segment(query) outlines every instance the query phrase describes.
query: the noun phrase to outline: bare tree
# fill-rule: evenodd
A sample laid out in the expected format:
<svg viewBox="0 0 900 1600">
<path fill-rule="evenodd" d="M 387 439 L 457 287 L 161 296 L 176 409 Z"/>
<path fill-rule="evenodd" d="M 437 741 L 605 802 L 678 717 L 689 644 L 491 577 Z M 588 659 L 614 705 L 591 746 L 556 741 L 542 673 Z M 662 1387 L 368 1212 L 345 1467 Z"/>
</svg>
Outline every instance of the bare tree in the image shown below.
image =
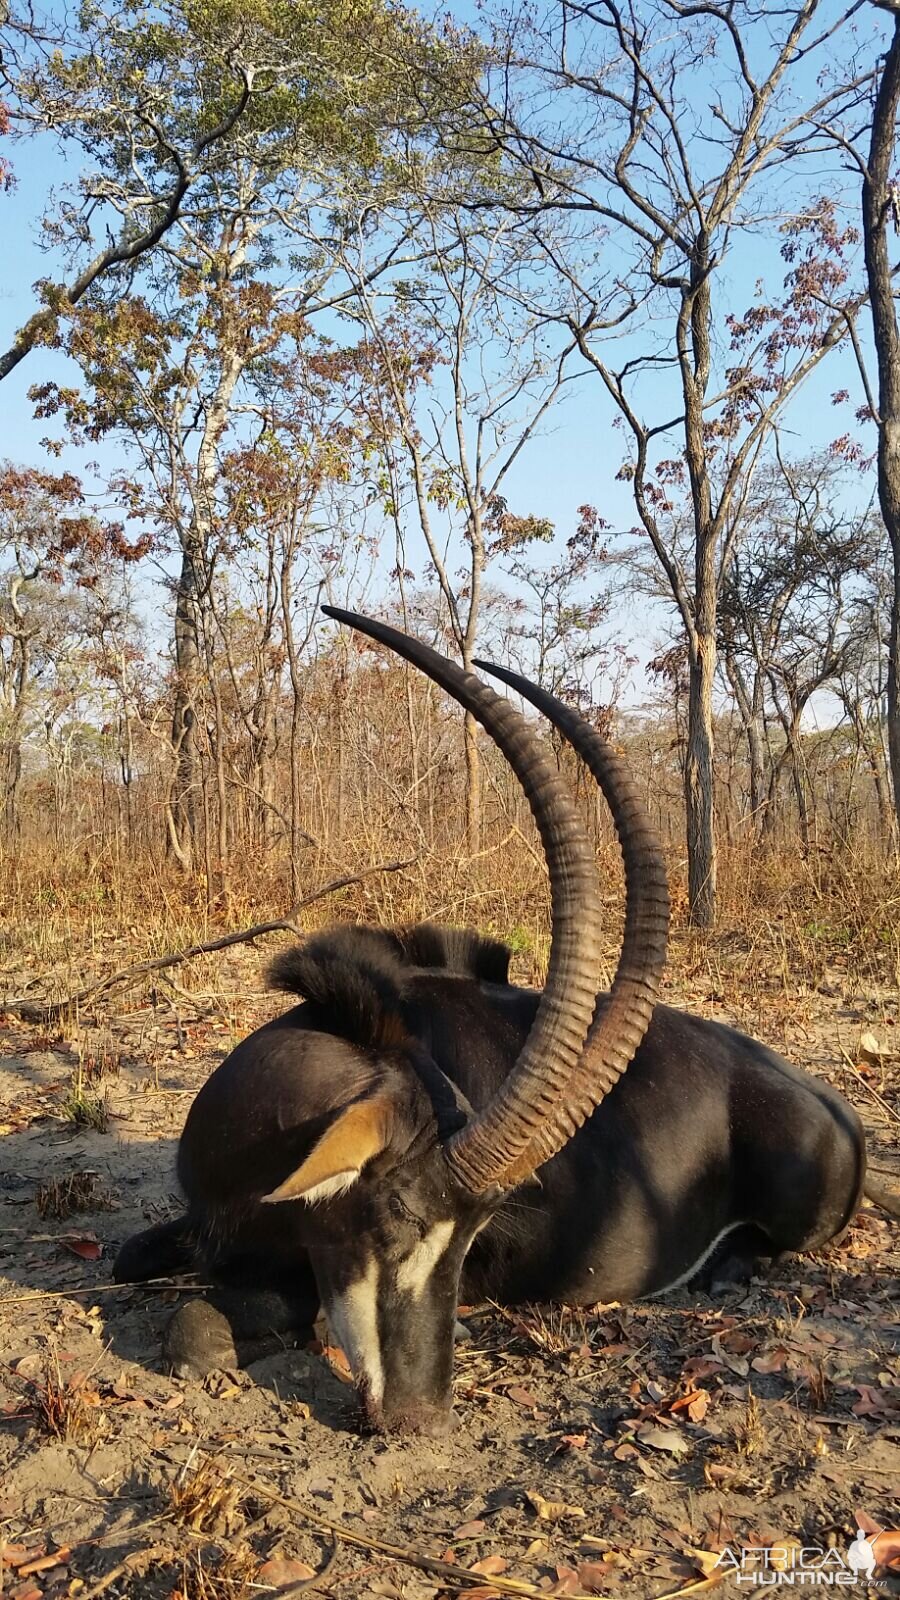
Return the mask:
<svg viewBox="0 0 900 1600">
<path fill-rule="evenodd" d="M 22 752 L 28 724 L 39 712 L 34 700 L 40 682 L 52 678 L 67 655 L 66 630 L 75 620 L 74 597 L 97 587 L 100 573 L 117 563 L 138 560 L 148 549 L 148 541 L 126 542 L 119 524 L 102 521 L 88 506 L 80 480 L 70 473 L 56 474 L 6 463 L 0 464 L 0 540 L 5 556 L 0 571 L 0 827 L 6 836 L 14 835 L 18 822 L 18 794 L 22 773 Z"/>
<path fill-rule="evenodd" d="M 376 281 L 358 264 L 354 275 L 372 353 L 375 385 L 384 398 L 383 429 L 388 510 L 397 530 L 400 570 L 406 566 L 406 514 L 412 514 L 445 606 L 450 636 L 465 667 L 470 670 L 475 656 L 485 570 L 503 542 L 494 538 L 507 478 L 567 382 L 574 341 L 554 356 L 542 348 L 542 321 L 514 302 L 502 287 L 539 268 L 533 240 L 508 218 L 484 215 L 475 220 L 460 207 L 424 197 L 420 233 L 430 266 L 428 276 Z M 478 729 L 474 717 L 464 718 L 467 847 L 473 856 L 479 848 L 481 833 Z M 539 518 L 525 519 L 544 535 L 553 531 Z"/>
<path fill-rule="evenodd" d="M 878 491 L 882 515 L 892 554 L 893 576 L 888 632 L 886 696 L 888 747 L 895 813 L 900 824 L 900 332 L 898 328 L 894 274 L 888 247 L 889 228 L 900 226 L 900 191 L 893 169 L 900 90 L 900 12 L 895 4 L 885 3 L 882 8 L 894 13 L 893 34 L 881 65 L 872 118 L 868 160 L 863 165 L 862 203 L 865 256 L 878 376 L 877 404 L 863 372 L 869 406 L 878 427 Z"/>
<path fill-rule="evenodd" d="M 567 219 L 570 238 L 546 242 L 562 287 L 557 313 L 603 384 L 631 443 L 621 474 L 630 480 L 640 521 L 678 612 L 688 654 L 689 712 L 684 773 L 691 915 L 701 926 L 713 923 L 716 892 L 713 763 L 713 686 L 715 681 L 717 600 L 753 472 L 778 417 L 817 363 L 847 334 L 846 313 L 858 304 L 847 288 L 847 252 L 853 241 L 823 190 L 822 153 L 829 141 L 810 124 L 858 102 L 871 71 L 850 59 L 840 74 L 831 67 L 849 41 L 849 16 L 819 22 L 819 0 L 807 0 L 784 14 L 737 16 L 732 5 L 656 0 L 625 8 L 615 0 L 558 0 L 544 22 L 511 13 L 499 27 L 502 82 L 487 86 L 478 133 L 504 155 L 517 180 L 506 204 L 541 237 L 543 218 Z M 734 315 L 728 263 L 735 250 L 756 252 L 762 274 L 755 299 L 743 315 Z M 692 533 L 686 560 L 673 545 L 672 490 L 681 475 Z M 773 282 L 779 241 L 786 261 Z"/>
<path fill-rule="evenodd" d="M 719 596 L 718 645 L 726 679 L 734 695 L 747 741 L 750 773 L 750 818 L 757 833 L 770 831 L 775 819 L 774 797 L 782 771 L 790 770 L 804 845 L 810 843 L 809 796 L 802 732 L 804 714 L 818 691 L 838 684 L 858 650 L 861 623 L 860 600 L 876 564 L 878 534 L 867 506 L 857 514 L 848 508 L 847 467 L 831 454 L 791 463 L 779 455 L 777 461 L 760 473 L 743 514 L 743 527 Z M 772 752 L 771 720 L 780 730 L 779 750 Z"/>
</svg>

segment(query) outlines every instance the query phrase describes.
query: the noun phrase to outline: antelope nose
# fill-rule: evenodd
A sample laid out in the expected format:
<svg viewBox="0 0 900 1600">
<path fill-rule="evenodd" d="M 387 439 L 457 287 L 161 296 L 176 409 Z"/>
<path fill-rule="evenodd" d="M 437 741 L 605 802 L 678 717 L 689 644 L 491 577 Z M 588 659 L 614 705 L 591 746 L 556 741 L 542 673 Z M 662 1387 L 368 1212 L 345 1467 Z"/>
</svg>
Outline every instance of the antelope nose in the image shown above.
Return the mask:
<svg viewBox="0 0 900 1600">
<path fill-rule="evenodd" d="M 366 1402 L 365 1409 L 369 1425 L 378 1432 L 439 1438 L 447 1436 L 450 1430 L 452 1417 L 450 1405 L 442 1405 L 417 1399 L 386 1406 Z"/>
</svg>

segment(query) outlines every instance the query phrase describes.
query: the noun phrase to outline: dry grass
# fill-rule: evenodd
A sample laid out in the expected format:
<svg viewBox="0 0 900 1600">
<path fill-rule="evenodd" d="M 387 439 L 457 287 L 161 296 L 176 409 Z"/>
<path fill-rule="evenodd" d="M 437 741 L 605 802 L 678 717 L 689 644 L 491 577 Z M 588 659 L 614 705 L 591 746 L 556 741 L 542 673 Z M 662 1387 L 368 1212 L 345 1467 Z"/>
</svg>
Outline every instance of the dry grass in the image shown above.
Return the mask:
<svg viewBox="0 0 900 1600">
<path fill-rule="evenodd" d="M 108 1211 L 116 1208 L 116 1200 L 112 1191 L 102 1181 L 98 1172 L 91 1170 L 79 1170 L 59 1179 L 50 1179 L 40 1185 L 34 1198 L 40 1217 L 63 1221 L 75 1214 L 86 1211 Z"/>
<path fill-rule="evenodd" d="M 100 1406 L 100 1395 L 90 1384 L 90 1374 L 77 1374 L 67 1379 L 63 1377 L 55 1351 L 49 1356 L 42 1376 L 29 1385 L 30 1414 L 34 1427 L 47 1437 L 63 1442 L 86 1445 L 95 1441 L 102 1433 L 105 1418 Z"/>
<path fill-rule="evenodd" d="M 199 1452 L 196 1447 L 170 1486 L 170 1514 L 172 1521 L 193 1533 L 214 1536 L 231 1532 L 239 1512 L 243 1493 L 228 1468 L 224 1468 L 212 1457 Z"/>
<path fill-rule="evenodd" d="M 704 1477 L 708 1486 L 729 1493 L 747 1494 L 753 1497 L 762 1497 L 771 1493 L 774 1481 L 766 1456 L 766 1430 L 760 1405 L 752 1391 L 748 1391 L 745 1409 L 732 1425 L 728 1442 L 714 1443 L 709 1447 L 704 1463 Z"/>
<path fill-rule="evenodd" d="M 247 1546 L 241 1546 L 234 1550 L 212 1551 L 196 1549 L 181 1560 L 177 1579 L 169 1592 L 169 1600 L 244 1600 L 261 1592 L 261 1586 L 253 1582 L 260 1561 Z"/>
<path fill-rule="evenodd" d="M 754 1394 L 749 1390 L 745 1411 L 736 1424 L 734 1429 L 733 1440 L 734 1448 L 738 1455 L 747 1459 L 765 1452 L 766 1432 L 759 1404 Z"/>
<path fill-rule="evenodd" d="M 688 927 L 680 851 L 669 854 L 673 947 L 686 976 L 706 974 L 716 983 L 744 985 L 760 972 L 776 977 L 782 989 L 811 988 L 834 979 L 900 985 L 900 865 L 872 849 L 835 849 L 805 858 L 795 846 L 764 852 L 748 841 L 720 853 L 720 924 L 712 936 L 697 935 Z M 12 996 L 28 989 L 53 1000 L 122 965 L 169 952 L 285 911 L 290 896 L 283 876 L 262 870 L 259 858 L 238 853 L 233 875 L 245 874 L 227 902 L 208 908 L 196 883 L 147 862 L 123 864 L 111 880 L 109 902 L 101 909 L 83 903 L 84 865 L 48 854 L 23 863 L 0 858 L 0 902 L 7 931 L 0 956 L 0 987 Z M 426 918 L 476 926 L 508 940 L 514 949 L 514 977 L 526 983 L 542 980 L 549 947 L 549 912 L 544 871 L 531 840 L 518 834 L 503 838 L 472 861 L 461 852 L 424 855 L 413 868 L 346 889 L 309 910 L 310 928 L 326 920 L 405 922 Z M 307 870 L 310 885 L 401 850 L 403 842 L 384 838 L 364 851 L 360 840 L 339 853 L 311 856 Z M 607 922 L 608 977 L 612 975 L 621 917 L 621 874 L 615 847 L 602 839 L 598 857 Z M 187 992 L 226 993 L 220 957 L 200 957 L 181 970 L 177 981 Z M 118 1072 L 118 1056 L 95 1041 L 81 1060 L 81 1084 L 89 1089 Z"/>
<path fill-rule="evenodd" d="M 0 852 L 0 994 L 57 1000 L 126 965 L 181 949 L 285 912 L 291 900 L 289 866 L 283 840 L 263 850 L 236 827 L 226 863 L 213 863 L 217 887 L 209 883 L 206 863 L 184 874 L 163 854 L 163 836 L 151 807 L 139 834 L 127 849 L 115 808 L 86 792 L 70 828 L 81 836 L 54 842 L 37 810 L 25 818 L 27 846 Z M 549 948 L 549 906 L 542 854 L 522 797 L 511 775 L 485 746 L 483 757 L 483 838 L 481 851 L 469 857 L 462 833 L 462 794 L 457 775 L 435 772 L 412 806 L 403 765 L 410 760 L 397 728 L 384 724 L 391 769 L 382 771 L 348 747 L 342 805 L 331 810 L 326 802 L 336 773 L 322 770 L 318 812 L 302 819 L 320 842 L 306 848 L 299 866 L 303 890 L 382 860 L 417 857 L 413 867 L 351 886 L 310 908 L 303 925 L 312 929 L 327 921 L 402 923 L 424 918 L 471 925 L 507 940 L 514 950 L 513 977 L 524 984 L 543 981 Z M 720 795 L 719 924 L 713 935 L 699 935 L 688 926 L 682 815 L 673 785 L 653 787 L 640 773 L 666 845 L 672 898 L 672 959 L 685 983 L 701 982 L 724 1000 L 859 985 L 900 985 L 900 864 L 865 827 L 830 837 L 822 831 L 814 847 L 804 852 L 784 812 L 776 839 L 761 846 Z M 613 976 L 622 919 L 622 875 L 617 846 L 604 813 L 582 806 L 596 843 L 604 910 L 605 980 Z M 73 1120 L 98 1125 L 98 1086 L 118 1072 L 118 1055 L 102 1036 L 79 1040 L 77 1019 L 70 1023 L 80 1055 L 79 1087 L 68 1108 Z M 227 955 L 196 957 L 178 971 L 176 999 L 202 995 L 229 1009 L 235 1000 Z M 135 1000 L 157 988 L 170 998 L 169 979 L 147 979 Z"/>
</svg>

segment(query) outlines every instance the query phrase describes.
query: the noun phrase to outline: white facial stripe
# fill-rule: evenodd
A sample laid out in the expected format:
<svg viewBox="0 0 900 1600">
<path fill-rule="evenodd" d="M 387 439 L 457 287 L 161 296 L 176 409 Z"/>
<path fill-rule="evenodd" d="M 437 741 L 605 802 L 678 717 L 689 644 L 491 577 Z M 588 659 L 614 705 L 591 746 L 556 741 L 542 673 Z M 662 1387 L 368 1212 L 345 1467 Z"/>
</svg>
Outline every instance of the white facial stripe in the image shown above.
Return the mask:
<svg viewBox="0 0 900 1600">
<path fill-rule="evenodd" d="M 371 1401 L 380 1405 L 384 1390 L 384 1375 L 378 1330 L 377 1300 L 379 1277 L 378 1262 L 372 1257 L 363 1276 L 329 1304 L 326 1309 L 327 1319 L 332 1332 L 345 1352 L 355 1376 L 366 1384 Z"/>
<path fill-rule="evenodd" d="M 420 1299 L 431 1275 L 448 1246 L 454 1230 L 453 1220 L 447 1220 L 434 1225 L 397 1270 L 396 1283 L 399 1289 L 411 1293 L 416 1300 Z"/>
</svg>

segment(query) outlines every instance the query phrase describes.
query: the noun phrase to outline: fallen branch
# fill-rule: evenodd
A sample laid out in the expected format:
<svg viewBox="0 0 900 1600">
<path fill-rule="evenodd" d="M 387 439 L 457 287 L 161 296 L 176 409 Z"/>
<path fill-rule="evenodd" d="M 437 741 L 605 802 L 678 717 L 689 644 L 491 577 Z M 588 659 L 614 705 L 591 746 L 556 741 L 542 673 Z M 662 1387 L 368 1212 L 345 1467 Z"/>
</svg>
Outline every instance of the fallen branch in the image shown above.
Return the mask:
<svg viewBox="0 0 900 1600">
<path fill-rule="evenodd" d="M 26 1021 L 45 1024 L 56 1020 L 67 1011 L 81 1007 L 113 988 L 135 983 L 148 974 L 179 964 L 199 955 L 213 953 L 273 932 L 285 931 L 299 933 L 295 919 L 301 911 L 311 904 L 343 888 L 356 884 L 373 875 L 396 872 L 412 865 L 417 857 L 375 865 L 355 874 L 346 875 L 331 881 L 301 898 L 284 917 L 255 925 L 162 957 L 145 960 L 111 974 L 87 988 L 56 1002 L 35 1003 L 26 999 L 0 1001 L 0 1011 L 13 1012 Z"/>
<path fill-rule="evenodd" d="M 20 1305 L 31 1302 L 65 1298 L 90 1297 L 96 1298 L 102 1294 L 115 1293 L 135 1289 L 165 1291 L 175 1289 L 181 1293 L 196 1292 L 200 1293 L 209 1291 L 214 1285 L 200 1282 L 188 1283 L 168 1276 L 129 1282 L 106 1282 L 87 1286 L 69 1287 L 44 1291 L 31 1291 L 21 1295 L 0 1297 L 0 1311 L 11 1305 Z"/>
</svg>

